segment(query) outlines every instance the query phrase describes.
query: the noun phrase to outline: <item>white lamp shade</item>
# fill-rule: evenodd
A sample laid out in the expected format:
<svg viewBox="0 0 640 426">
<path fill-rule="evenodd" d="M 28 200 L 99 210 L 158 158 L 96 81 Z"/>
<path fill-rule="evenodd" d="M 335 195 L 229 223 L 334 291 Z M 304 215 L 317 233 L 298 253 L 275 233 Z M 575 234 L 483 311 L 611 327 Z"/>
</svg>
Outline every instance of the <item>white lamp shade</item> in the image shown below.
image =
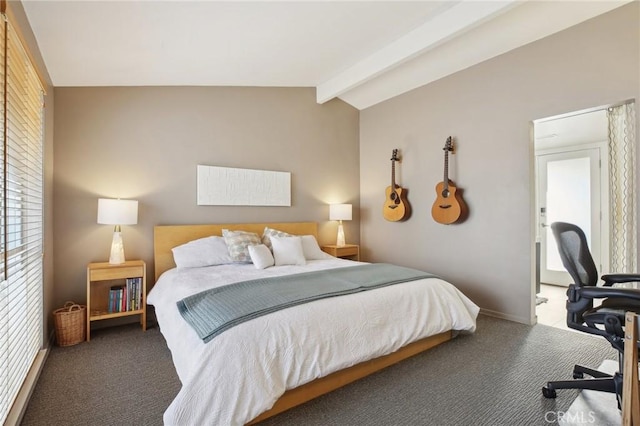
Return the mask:
<svg viewBox="0 0 640 426">
<path fill-rule="evenodd" d="M 116 225 L 133 225 L 137 224 L 138 210 L 138 200 L 98 199 L 98 212 L 97 221 L 99 224 Z"/>
<path fill-rule="evenodd" d="M 329 220 L 352 220 L 352 204 L 331 204 L 329 212 Z"/>
</svg>

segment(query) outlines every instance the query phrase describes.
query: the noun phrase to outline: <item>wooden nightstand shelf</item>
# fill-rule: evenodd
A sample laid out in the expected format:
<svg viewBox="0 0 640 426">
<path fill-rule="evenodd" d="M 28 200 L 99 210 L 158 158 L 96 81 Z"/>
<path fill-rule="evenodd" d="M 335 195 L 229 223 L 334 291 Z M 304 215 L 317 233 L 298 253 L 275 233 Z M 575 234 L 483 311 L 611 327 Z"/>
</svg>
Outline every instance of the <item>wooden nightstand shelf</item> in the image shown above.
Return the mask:
<svg viewBox="0 0 640 426">
<path fill-rule="evenodd" d="M 333 256 L 346 259 L 358 261 L 360 260 L 359 245 L 347 244 L 343 246 L 331 245 L 326 245 L 322 247 L 323 251 Z"/>
<path fill-rule="evenodd" d="M 115 266 L 107 262 L 89 263 L 87 269 L 87 311 L 86 340 L 90 341 L 91 322 L 108 319 L 136 315 L 140 315 L 140 322 L 144 332 L 146 328 L 146 263 L 141 260 L 132 260 Z M 110 311 L 110 291 L 113 287 L 115 292 L 119 288 L 123 288 L 122 293 L 130 293 L 123 298 L 129 298 L 129 306 L 127 311 L 126 303 L 122 302 L 118 308 L 114 302 Z"/>
</svg>

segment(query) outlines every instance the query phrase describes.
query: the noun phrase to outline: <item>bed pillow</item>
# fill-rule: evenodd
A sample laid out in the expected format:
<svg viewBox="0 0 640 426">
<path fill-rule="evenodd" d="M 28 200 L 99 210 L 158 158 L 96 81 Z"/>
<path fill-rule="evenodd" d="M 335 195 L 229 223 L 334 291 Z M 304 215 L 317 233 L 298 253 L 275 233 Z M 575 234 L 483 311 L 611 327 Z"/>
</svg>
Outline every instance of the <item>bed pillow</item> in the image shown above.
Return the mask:
<svg viewBox="0 0 640 426">
<path fill-rule="evenodd" d="M 273 249 L 273 253 L 276 266 L 285 265 L 305 265 L 306 262 L 302 246 L 302 238 L 298 236 L 284 237 L 279 237 L 273 236 L 271 239 Z"/>
<path fill-rule="evenodd" d="M 321 250 L 317 242 L 316 238 L 312 235 L 305 235 L 301 237 L 302 241 L 302 245 L 304 256 L 306 260 L 319 260 L 324 259 L 331 258 L 331 256 Z"/>
<path fill-rule="evenodd" d="M 255 233 L 243 231 L 231 231 L 223 228 L 222 233 L 230 255 L 234 262 L 251 263 L 251 258 L 248 250 L 248 246 L 253 245 L 258 245 L 262 243 L 260 237 Z"/>
<path fill-rule="evenodd" d="M 273 228 L 265 227 L 262 237 L 262 243 L 267 246 L 269 250 L 273 250 L 271 242 L 271 237 L 275 236 L 278 237 L 289 237 L 294 236 L 285 232 L 274 229 Z"/>
<path fill-rule="evenodd" d="M 253 245 L 248 246 L 248 250 L 252 261 L 254 265 L 257 269 L 264 269 L 274 265 L 274 258 L 271 251 L 267 246 L 263 244 Z"/>
<path fill-rule="evenodd" d="M 197 239 L 173 248 L 172 251 L 175 263 L 178 269 L 210 266 L 233 263 L 234 262 L 230 255 L 223 237 L 217 236 L 208 237 Z"/>
</svg>

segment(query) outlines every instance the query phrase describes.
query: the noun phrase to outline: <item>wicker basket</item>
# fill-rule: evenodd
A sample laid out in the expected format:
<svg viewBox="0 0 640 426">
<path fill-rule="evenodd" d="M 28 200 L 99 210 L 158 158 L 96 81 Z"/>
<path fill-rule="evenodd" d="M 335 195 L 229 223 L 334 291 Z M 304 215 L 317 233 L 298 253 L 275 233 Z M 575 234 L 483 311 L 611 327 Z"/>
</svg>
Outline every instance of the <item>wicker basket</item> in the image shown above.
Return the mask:
<svg viewBox="0 0 640 426">
<path fill-rule="evenodd" d="M 77 304 L 69 300 L 62 308 L 57 309 L 53 312 L 55 329 L 56 341 L 59 346 L 71 346 L 83 342 L 86 338 L 86 306 Z"/>
</svg>

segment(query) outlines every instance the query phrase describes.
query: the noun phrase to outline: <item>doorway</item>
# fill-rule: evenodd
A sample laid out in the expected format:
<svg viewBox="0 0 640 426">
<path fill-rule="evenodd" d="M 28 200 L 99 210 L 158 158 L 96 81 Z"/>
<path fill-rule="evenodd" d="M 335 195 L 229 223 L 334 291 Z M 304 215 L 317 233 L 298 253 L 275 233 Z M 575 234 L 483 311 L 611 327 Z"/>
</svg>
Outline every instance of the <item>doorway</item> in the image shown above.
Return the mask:
<svg viewBox="0 0 640 426">
<path fill-rule="evenodd" d="M 538 247 L 536 294 L 536 314 L 539 323 L 566 329 L 565 291 L 572 279 L 563 267 L 549 224 L 558 221 L 574 223 L 581 227 L 587 236 L 591 251 L 599 271 L 608 270 L 608 228 L 609 224 L 608 211 L 608 123 L 606 109 L 582 112 L 534 121 L 536 243 Z"/>
<path fill-rule="evenodd" d="M 562 295 L 571 281 L 561 266 L 554 239 L 548 226 L 555 221 L 565 221 L 579 224 L 587 236 L 590 250 L 599 274 L 637 272 L 638 257 L 637 236 L 636 152 L 637 148 L 635 100 L 628 100 L 620 103 L 533 121 L 535 190 L 534 217 L 536 254 L 535 311 L 539 323 L 552 325 L 543 316 L 545 312 L 561 310 L 566 316 L 563 306 L 553 309 L 543 306 L 547 301 L 540 293 L 541 289 Z"/>
</svg>

